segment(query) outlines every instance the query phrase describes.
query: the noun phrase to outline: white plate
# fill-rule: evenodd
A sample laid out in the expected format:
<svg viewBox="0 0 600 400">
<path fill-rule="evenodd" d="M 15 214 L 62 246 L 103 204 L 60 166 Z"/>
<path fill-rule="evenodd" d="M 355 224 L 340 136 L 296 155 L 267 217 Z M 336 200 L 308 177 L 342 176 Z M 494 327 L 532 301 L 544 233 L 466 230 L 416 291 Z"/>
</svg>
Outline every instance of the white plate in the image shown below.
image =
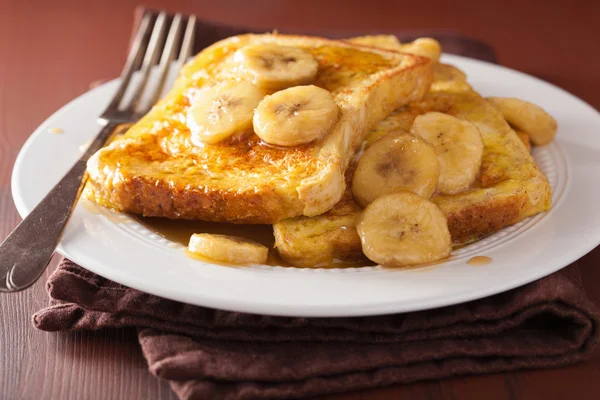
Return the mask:
<svg viewBox="0 0 600 400">
<path fill-rule="evenodd" d="M 553 189 L 554 208 L 549 212 L 532 218 L 455 252 L 448 262 L 429 267 L 403 270 L 386 270 L 376 267 L 353 269 L 302 269 L 262 266 L 233 268 L 205 263 L 185 257 L 182 248 L 152 233 L 127 215 L 112 215 L 84 199 L 78 204 L 58 249 L 60 253 L 95 273 L 139 290 L 187 303 L 237 311 L 275 315 L 302 316 L 353 316 L 412 311 L 455 304 L 495 294 L 525 284 L 562 268 L 590 251 L 600 243 L 600 215 L 597 206 L 600 195 L 600 114 L 587 104 L 563 90 L 528 75 L 498 66 L 448 54 L 443 60 L 464 70 L 475 88 L 484 95 L 515 96 L 540 104 L 559 121 L 558 139 L 548 146 L 535 149 L 534 155 L 549 178 Z M 80 147 L 97 133 L 96 117 L 108 102 L 117 85 L 115 80 L 85 94 L 68 104 L 43 123 L 26 142 L 17 159 L 12 176 L 13 197 L 20 214 L 25 217 L 82 153 Z M 472 267 L 466 263 L 474 254 L 492 257 L 492 264 Z M 48 130 L 55 127 L 63 129 L 63 134 L 52 134 Z"/>
</svg>

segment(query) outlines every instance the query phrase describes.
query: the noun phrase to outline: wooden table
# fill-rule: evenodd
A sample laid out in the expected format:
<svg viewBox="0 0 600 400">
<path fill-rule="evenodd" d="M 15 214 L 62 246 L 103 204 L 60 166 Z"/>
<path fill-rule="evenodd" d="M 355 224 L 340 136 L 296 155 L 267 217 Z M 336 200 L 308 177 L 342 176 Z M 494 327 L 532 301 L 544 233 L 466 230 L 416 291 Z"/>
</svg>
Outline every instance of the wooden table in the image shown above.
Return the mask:
<svg viewBox="0 0 600 400">
<path fill-rule="evenodd" d="M 360 1 L 234 1 L 222 0 L 201 5 L 191 0 L 145 1 L 155 7 L 196 13 L 206 19 L 260 28 L 375 30 L 432 28 L 458 31 L 494 45 L 502 64 L 542 77 L 576 94 L 600 109 L 600 53 L 597 48 L 600 37 L 600 2 L 571 1 L 567 7 L 558 1 L 533 2 L 507 1 L 481 2 L 458 1 L 406 2 Z M 69 100 L 85 92 L 92 81 L 118 76 L 126 52 L 136 0 L 95 2 L 79 1 L 44 1 L 0 0 L 0 238 L 4 238 L 19 221 L 10 193 L 10 174 L 17 152 L 32 131 L 49 115 Z M 0 295 L 0 399 L 171 399 L 175 397 L 165 382 L 158 381 L 148 373 L 133 331 L 106 331 L 95 333 L 52 334 L 36 331 L 30 323 L 31 314 L 45 305 L 47 301 L 43 278 L 30 290 L 18 294 Z M 472 377 L 463 377 L 328 397 L 332 399 L 467 399 L 600 398 L 600 348 L 589 362 L 565 368 L 543 371 L 528 371 Z M 600 247 L 578 261 L 590 299 L 600 307 Z"/>
</svg>

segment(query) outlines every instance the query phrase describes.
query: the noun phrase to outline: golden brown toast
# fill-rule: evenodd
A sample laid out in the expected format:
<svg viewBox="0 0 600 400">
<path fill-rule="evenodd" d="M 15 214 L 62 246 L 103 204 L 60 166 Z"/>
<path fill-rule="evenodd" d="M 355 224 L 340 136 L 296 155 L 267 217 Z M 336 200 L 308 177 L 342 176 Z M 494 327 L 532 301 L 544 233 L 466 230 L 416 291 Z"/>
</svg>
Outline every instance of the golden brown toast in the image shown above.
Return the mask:
<svg viewBox="0 0 600 400">
<path fill-rule="evenodd" d="M 237 36 L 219 42 L 204 50 L 184 68 L 173 89 L 143 118 L 124 135 L 94 155 L 88 163 L 89 181 L 84 195 L 105 206 L 141 215 L 238 223 L 271 223 L 298 215 L 312 216 L 326 212 L 340 200 L 345 191 L 344 174 L 367 132 L 378 122 L 399 106 L 422 98 L 431 83 L 431 62 L 428 58 L 345 42 L 312 37 L 266 34 Z M 331 92 L 340 110 L 340 118 L 325 138 L 306 145 L 286 148 L 266 145 L 252 132 L 241 139 L 231 139 L 212 145 L 197 146 L 192 144 L 185 118 L 192 91 L 224 80 L 237 79 L 234 52 L 247 44 L 271 43 L 305 49 L 317 59 L 320 68 L 314 84 Z"/>
<path fill-rule="evenodd" d="M 481 238 L 534 214 L 548 210 L 551 205 L 550 185 L 546 177 L 535 163 L 524 144 L 499 113 L 469 86 L 463 72 L 451 66 L 441 64 L 434 66 L 434 81 L 430 91 L 423 100 L 397 110 L 367 135 L 365 147 L 384 135 L 397 130 L 408 132 L 416 116 L 431 111 L 443 112 L 475 124 L 482 135 L 485 147 L 479 179 L 471 189 L 455 195 L 435 195 L 432 200 L 439 205 L 446 216 L 454 244 L 465 244 Z M 336 261 L 353 262 L 363 259 L 360 240 L 353 224 L 362 208 L 354 201 L 351 190 L 347 190 L 342 200 L 328 213 L 312 218 L 301 217 L 282 221 L 274 225 L 277 250 L 285 260 L 298 267 L 316 267 L 330 265 Z M 352 167 L 348 170 L 347 181 L 351 182 Z"/>
</svg>

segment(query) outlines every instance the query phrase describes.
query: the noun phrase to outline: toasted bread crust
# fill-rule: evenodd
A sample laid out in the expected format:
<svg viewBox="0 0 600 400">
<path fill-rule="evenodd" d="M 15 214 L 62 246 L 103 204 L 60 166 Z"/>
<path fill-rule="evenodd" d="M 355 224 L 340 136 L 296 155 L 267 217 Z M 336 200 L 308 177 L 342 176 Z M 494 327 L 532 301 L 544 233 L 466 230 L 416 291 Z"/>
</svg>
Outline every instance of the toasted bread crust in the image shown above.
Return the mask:
<svg viewBox="0 0 600 400">
<path fill-rule="evenodd" d="M 474 204 L 468 208 L 461 208 L 445 213 L 448 220 L 448 225 L 454 244 L 465 244 L 473 242 L 491 234 L 507 226 L 517 223 L 522 219 L 521 214 L 521 209 L 525 206 L 526 200 L 521 193 L 514 193 L 502 198 L 498 198 L 486 203 Z"/>
<path fill-rule="evenodd" d="M 320 38 L 282 35 L 244 35 L 219 42 L 205 50 L 186 66 L 171 92 L 125 135 L 94 155 L 88 164 L 90 182 L 84 194 L 91 199 L 119 210 L 143 215 L 237 223 L 269 223 L 300 215 L 317 215 L 327 211 L 340 200 L 344 192 L 344 174 L 355 151 L 370 128 L 399 105 L 422 98 L 426 92 L 432 77 L 431 62 L 426 58 Z M 331 91 L 341 109 L 341 119 L 326 138 L 308 145 L 289 148 L 266 146 L 250 131 L 246 137 L 200 148 L 191 144 L 189 130 L 182 119 L 189 105 L 189 91 L 230 74 L 228 62 L 234 51 L 246 44 L 264 41 L 299 46 L 311 51 L 320 64 L 320 71 L 315 83 Z"/>
<path fill-rule="evenodd" d="M 93 181 L 89 181 L 85 189 L 84 195 L 89 199 L 107 207 L 122 210 L 147 217 L 162 217 L 174 219 L 203 220 L 208 220 L 216 222 L 233 222 L 243 224 L 259 224 L 264 223 L 264 215 L 270 215 L 276 219 L 284 219 L 292 215 L 288 210 L 296 209 L 302 205 L 285 204 L 288 198 L 280 196 L 274 191 L 263 191 L 259 193 L 243 193 L 244 199 L 243 203 L 235 202 L 236 206 L 230 206 L 239 194 L 233 192 L 217 191 L 206 192 L 199 189 L 191 189 L 183 187 L 172 187 L 163 181 L 153 182 L 142 176 L 131 177 L 119 190 L 104 190 L 104 187 Z M 208 219 L 207 215 L 214 215 Z"/>
</svg>

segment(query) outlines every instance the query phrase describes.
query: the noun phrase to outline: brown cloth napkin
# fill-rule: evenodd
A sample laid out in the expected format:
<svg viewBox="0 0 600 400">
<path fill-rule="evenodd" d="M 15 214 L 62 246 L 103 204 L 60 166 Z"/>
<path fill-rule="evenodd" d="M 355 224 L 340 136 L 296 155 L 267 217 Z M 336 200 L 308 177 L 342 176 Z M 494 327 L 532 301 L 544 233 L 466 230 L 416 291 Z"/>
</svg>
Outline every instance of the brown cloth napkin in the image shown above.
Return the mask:
<svg viewBox="0 0 600 400">
<path fill-rule="evenodd" d="M 138 328 L 140 343 L 151 373 L 168 380 L 180 399 L 265 399 L 298 398 L 464 374 L 477 374 L 531 368 L 557 367 L 584 360 L 589 357 L 598 340 L 599 313 L 586 297 L 578 271 L 574 266 L 518 289 L 461 305 L 413 313 L 357 318 L 284 318 L 236 313 L 188 305 L 150 295 L 107 280 L 80 267 L 65 259 L 47 281 L 51 305 L 34 315 L 33 322 L 37 328 L 48 331 L 90 330 L 133 327 Z M 436 34 L 421 32 L 398 35 L 403 40 L 425 35 L 439 38 L 447 50 L 490 61 L 495 61 L 493 51 L 483 44 L 448 33 Z M 197 44 L 202 47 L 224 37 L 248 30 L 200 23 Z"/>
<path fill-rule="evenodd" d="M 49 331 L 92 330 L 107 328 L 137 327 L 141 346 L 151 372 L 158 377 L 169 380 L 173 389 L 181 399 L 270 399 L 297 398 L 465 374 L 478 374 L 530 368 L 546 368 L 566 365 L 587 359 L 598 342 L 598 325 L 600 316 L 592 303 L 586 299 L 577 269 L 572 267 L 515 290 L 465 304 L 413 313 L 355 318 L 285 318 L 236 313 L 188 305 L 150 295 L 115 283 L 90 272 L 64 259 L 47 283 L 52 305 L 34 314 L 33 321 L 36 328 Z"/>
</svg>

